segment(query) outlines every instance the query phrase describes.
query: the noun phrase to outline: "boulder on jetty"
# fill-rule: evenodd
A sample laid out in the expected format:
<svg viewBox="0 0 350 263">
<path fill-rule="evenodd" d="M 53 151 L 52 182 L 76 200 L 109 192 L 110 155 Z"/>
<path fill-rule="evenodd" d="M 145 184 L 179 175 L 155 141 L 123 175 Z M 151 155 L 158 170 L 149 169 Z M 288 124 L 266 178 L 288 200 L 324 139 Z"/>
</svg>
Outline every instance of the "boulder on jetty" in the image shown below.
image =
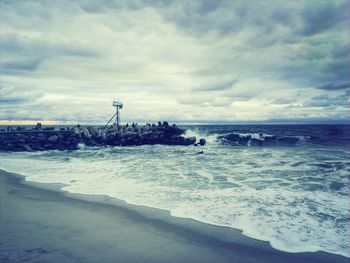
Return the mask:
<svg viewBox="0 0 350 263">
<path fill-rule="evenodd" d="M 200 139 L 198 144 L 202 146 L 204 146 L 206 144 L 206 140 L 203 138 Z"/>
<path fill-rule="evenodd" d="M 69 127 L 56 129 L 52 127 L 43 128 L 40 122 L 33 129 L 14 129 L 10 126 L 4 131 L 0 131 L 0 151 L 32 151 L 55 150 L 74 150 L 78 149 L 78 144 L 84 143 L 87 146 L 133 146 L 149 144 L 180 145 L 193 145 L 196 141 L 196 137 L 183 137 L 184 130 L 174 124 L 170 126 L 168 122 L 158 122 L 158 125 L 153 124 L 139 125 L 135 123 L 131 125 L 126 124 L 121 126 L 113 125 L 106 127 L 82 127 L 78 125 L 74 127 Z M 202 139 L 198 142 L 202 145 L 205 145 L 205 139 Z"/>
</svg>

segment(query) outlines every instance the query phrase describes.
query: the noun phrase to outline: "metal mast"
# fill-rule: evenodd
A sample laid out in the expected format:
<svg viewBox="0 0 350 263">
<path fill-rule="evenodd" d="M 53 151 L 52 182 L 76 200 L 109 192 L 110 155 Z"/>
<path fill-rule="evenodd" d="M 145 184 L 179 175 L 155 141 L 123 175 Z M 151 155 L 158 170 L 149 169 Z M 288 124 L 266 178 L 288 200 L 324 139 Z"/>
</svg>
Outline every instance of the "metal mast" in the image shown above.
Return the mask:
<svg viewBox="0 0 350 263">
<path fill-rule="evenodd" d="M 123 107 L 123 103 L 118 100 L 119 101 L 114 100 L 112 106 L 114 106 L 116 108 L 116 112 L 115 116 L 116 114 L 115 123 L 118 128 L 119 128 L 120 124 L 120 116 L 119 109 L 122 109 Z"/>
</svg>

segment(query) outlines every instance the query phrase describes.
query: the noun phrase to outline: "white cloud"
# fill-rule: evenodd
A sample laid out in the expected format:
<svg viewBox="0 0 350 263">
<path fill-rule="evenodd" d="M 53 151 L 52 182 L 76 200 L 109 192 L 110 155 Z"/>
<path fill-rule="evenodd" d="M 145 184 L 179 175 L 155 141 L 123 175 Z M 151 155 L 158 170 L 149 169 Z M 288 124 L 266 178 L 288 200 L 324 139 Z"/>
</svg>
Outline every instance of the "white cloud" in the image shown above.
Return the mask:
<svg viewBox="0 0 350 263">
<path fill-rule="evenodd" d="M 3 59 L 0 63 L 1 87 L 12 87 L 12 94 L 40 94 L 37 99 L 21 101 L 20 107 L 17 99 L 0 104 L 1 118 L 14 119 L 44 118 L 54 120 L 71 120 L 103 123 L 113 112 L 111 102 L 115 97 L 124 101 L 123 117 L 125 121 L 154 121 L 160 119 L 178 121 L 217 121 L 287 119 L 318 119 L 344 119 L 349 107 L 340 100 L 332 100 L 333 112 L 328 111 L 327 100 L 341 95 L 350 81 L 345 69 L 349 63 L 348 30 L 343 5 L 345 1 L 310 2 L 302 1 L 283 3 L 271 0 L 252 4 L 246 1 L 226 1 L 194 3 L 185 1 L 163 2 L 148 4 L 144 1 L 62 1 L 58 2 L 32 1 L 15 2 L 3 0 L 2 9 L 0 39 L 0 51 Z M 316 103 L 313 97 L 325 95 L 330 92 L 334 95 Z M 3 91 L 0 95 L 0 102 L 7 98 Z M 324 28 L 317 23 L 320 19 L 324 22 Z M 321 19 L 330 15 L 326 22 Z"/>
</svg>

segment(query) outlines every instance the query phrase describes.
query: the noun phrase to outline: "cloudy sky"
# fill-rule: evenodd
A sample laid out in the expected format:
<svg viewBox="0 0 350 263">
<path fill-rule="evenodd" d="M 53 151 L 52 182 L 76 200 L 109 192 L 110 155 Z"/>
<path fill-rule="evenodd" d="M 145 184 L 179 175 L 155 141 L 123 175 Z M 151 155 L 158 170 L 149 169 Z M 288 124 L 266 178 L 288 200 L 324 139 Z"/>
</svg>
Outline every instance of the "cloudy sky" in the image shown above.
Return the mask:
<svg viewBox="0 0 350 263">
<path fill-rule="evenodd" d="M 190 1 L 100 0 L 62 0 L 58 1 L 30 0 L 26 1 L 0 0 L 0 122 L 38 120 L 63 122 L 104 123 L 115 112 L 111 105 L 114 98 L 122 100 L 125 106 L 122 113 L 122 120 L 141 122 L 163 120 L 198 123 L 220 122 L 224 123 L 247 122 L 342 122 L 349 118 L 350 73 L 349 68 L 350 55 L 349 42 L 349 6 L 347 0 L 264 0 Z"/>
</svg>

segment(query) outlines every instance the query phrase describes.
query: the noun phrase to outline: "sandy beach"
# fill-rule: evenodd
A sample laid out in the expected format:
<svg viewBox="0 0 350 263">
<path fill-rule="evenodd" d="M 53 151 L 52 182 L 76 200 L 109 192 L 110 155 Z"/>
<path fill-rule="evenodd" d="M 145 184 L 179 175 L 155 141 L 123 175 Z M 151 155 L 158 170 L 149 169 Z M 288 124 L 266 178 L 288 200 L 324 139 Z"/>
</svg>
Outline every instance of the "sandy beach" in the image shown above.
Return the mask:
<svg viewBox="0 0 350 263">
<path fill-rule="evenodd" d="M 0 171 L 0 191 L 1 195 L 0 226 L 0 262 L 155 262 L 306 262 L 310 263 L 335 262 L 350 262 L 347 258 L 322 252 L 310 253 L 287 253 L 273 249 L 267 242 L 255 240 L 244 236 L 237 230 L 209 225 L 190 220 L 171 217 L 166 211 L 129 205 L 122 202 L 113 201 L 113 205 L 101 203 L 106 198 L 74 195 L 52 190 L 58 186 L 31 184 L 26 182 L 17 175 Z"/>
</svg>

